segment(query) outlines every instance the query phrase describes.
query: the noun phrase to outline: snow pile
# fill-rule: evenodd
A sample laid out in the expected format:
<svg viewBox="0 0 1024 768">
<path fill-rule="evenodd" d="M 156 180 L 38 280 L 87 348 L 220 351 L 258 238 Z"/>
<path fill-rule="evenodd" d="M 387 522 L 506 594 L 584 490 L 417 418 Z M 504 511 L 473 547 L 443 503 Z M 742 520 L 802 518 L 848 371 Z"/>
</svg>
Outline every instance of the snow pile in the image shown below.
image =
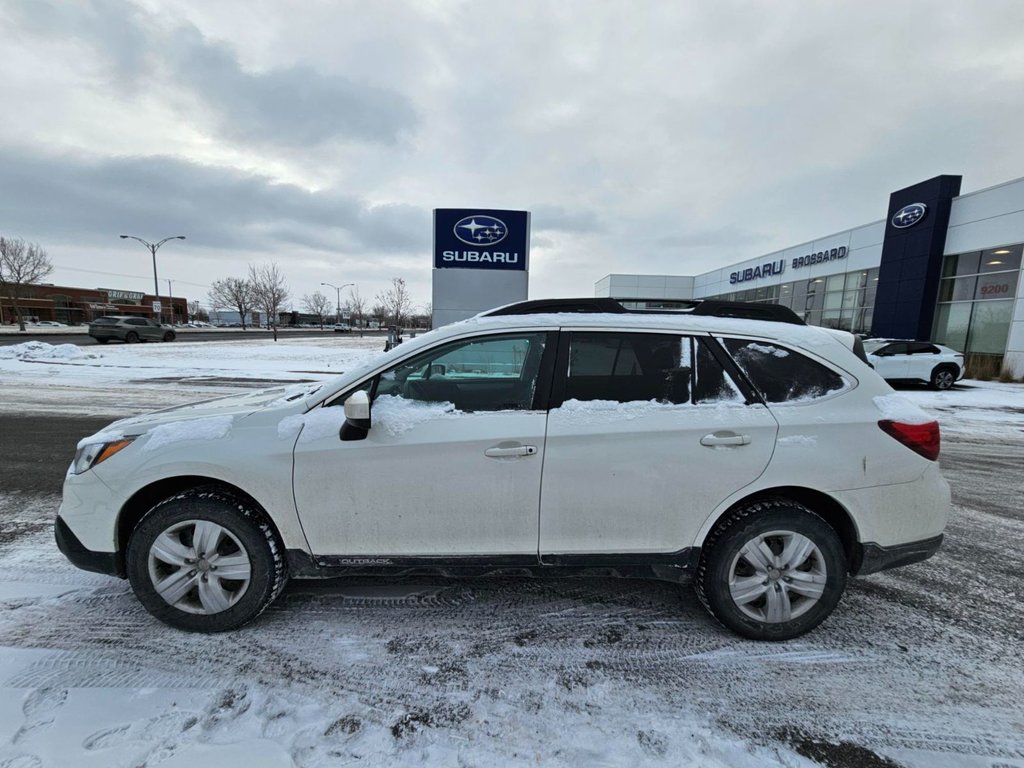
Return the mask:
<svg viewBox="0 0 1024 768">
<path fill-rule="evenodd" d="M 344 409 L 340 406 L 316 408 L 304 414 L 295 414 L 282 419 L 278 425 L 278 436 L 283 439 L 292 438 L 301 431 L 301 437 L 299 442 L 304 443 L 315 441 L 331 436 L 338 436 L 341 428 L 345 421 Z"/>
<path fill-rule="evenodd" d="M 382 429 L 392 438 L 404 433 L 425 422 L 442 419 L 449 419 L 463 415 L 451 402 L 423 402 L 410 400 L 397 396 L 379 396 L 373 403 L 371 412 L 373 429 Z"/>
<path fill-rule="evenodd" d="M 63 344 L 55 345 L 38 341 L 29 341 L 14 345 L 0 347 L 0 359 L 9 359 L 26 361 L 55 360 L 83 360 L 98 359 L 102 356 L 97 353 L 84 350 L 79 346 L 71 344 Z"/>
<path fill-rule="evenodd" d="M 899 395 L 892 394 L 873 397 L 873 401 L 878 408 L 884 420 L 889 420 L 905 424 L 923 424 L 931 422 L 935 419 L 909 400 Z"/>
<path fill-rule="evenodd" d="M 146 452 L 155 451 L 173 443 L 190 441 L 223 439 L 229 434 L 233 419 L 233 416 L 215 416 L 203 418 L 172 422 L 158 426 L 149 432 L 149 438 L 143 449 Z"/>
</svg>

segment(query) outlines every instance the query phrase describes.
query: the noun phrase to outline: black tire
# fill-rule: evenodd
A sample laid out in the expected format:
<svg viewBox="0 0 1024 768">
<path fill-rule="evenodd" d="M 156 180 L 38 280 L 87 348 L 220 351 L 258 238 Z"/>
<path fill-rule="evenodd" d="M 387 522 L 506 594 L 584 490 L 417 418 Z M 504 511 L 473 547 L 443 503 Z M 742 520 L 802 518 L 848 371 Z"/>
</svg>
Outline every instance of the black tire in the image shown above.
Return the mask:
<svg viewBox="0 0 1024 768">
<path fill-rule="evenodd" d="M 126 334 L 125 338 L 125 342 L 130 344 L 135 343 L 139 341 L 139 337 L 137 333 L 133 331 L 131 331 Z"/>
<path fill-rule="evenodd" d="M 830 615 L 838 603 L 845 588 L 848 566 L 841 541 L 835 530 L 823 519 L 802 504 L 784 499 L 768 499 L 747 504 L 728 513 L 709 534 L 702 549 L 694 584 L 699 599 L 714 617 L 726 627 L 749 639 L 778 641 L 792 639 L 812 630 Z M 751 616 L 734 600 L 730 587 L 733 570 L 749 566 L 740 556 L 745 545 L 760 536 L 773 532 L 790 532 L 806 537 L 818 549 L 806 561 L 824 568 L 824 583 L 820 597 L 813 602 L 797 593 L 795 600 L 798 607 L 792 612 L 804 611 L 790 620 L 769 621 Z M 785 576 L 786 571 L 775 570 L 770 581 L 766 576 L 763 613 L 767 612 L 767 590 L 786 591 L 786 605 L 790 605 L 790 588 L 780 581 L 794 581 Z M 746 610 L 757 613 L 763 610 L 753 600 Z M 752 570 L 749 579 L 758 574 Z M 779 541 L 773 536 L 771 542 Z"/>
<path fill-rule="evenodd" d="M 110 341 L 109 340 L 108 338 L 96 338 L 97 343 L 102 344 L 106 344 Z"/>
<path fill-rule="evenodd" d="M 936 367 L 933 371 L 929 382 L 931 387 L 937 390 L 942 391 L 950 389 L 955 382 L 959 374 L 958 367 L 951 365 L 941 365 Z"/>
<path fill-rule="evenodd" d="M 176 337 L 174 333 L 169 331 L 164 334 L 162 341 L 166 342 L 170 342 L 174 341 Z"/>
<path fill-rule="evenodd" d="M 153 616 L 170 625 L 183 630 L 210 633 L 233 630 L 255 619 L 272 603 L 287 583 L 287 570 L 283 548 L 272 528 L 260 512 L 222 489 L 208 487 L 188 490 L 162 501 L 145 514 L 131 534 L 127 550 L 126 565 L 128 578 L 138 599 Z M 161 534 L 178 524 L 188 525 L 186 521 L 210 522 L 224 529 L 243 546 L 250 565 L 249 581 L 234 603 L 219 612 L 195 613 L 172 605 L 159 594 L 150 572 L 150 549 Z M 190 593 L 198 603 L 198 580 Z"/>
</svg>

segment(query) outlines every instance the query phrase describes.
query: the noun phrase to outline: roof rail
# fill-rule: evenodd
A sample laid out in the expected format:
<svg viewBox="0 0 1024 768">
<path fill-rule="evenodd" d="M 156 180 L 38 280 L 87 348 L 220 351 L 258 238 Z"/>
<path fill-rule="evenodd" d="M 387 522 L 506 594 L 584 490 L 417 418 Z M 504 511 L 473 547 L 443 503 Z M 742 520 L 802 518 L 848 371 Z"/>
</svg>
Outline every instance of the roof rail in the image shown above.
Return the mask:
<svg viewBox="0 0 1024 768">
<path fill-rule="evenodd" d="M 486 317 L 547 313 L 667 314 L 685 314 L 758 320 L 799 325 L 806 324 L 793 310 L 781 305 L 705 300 L 626 299 L 618 300 L 606 297 L 590 298 L 545 299 L 520 302 L 501 307 L 481 314 Z M 671 302 L 678 306 L 671 308 L 643 309 L 627 309 L 620 301 L 640 303 L 646 301 L 667 303 Z"/>
</svg>

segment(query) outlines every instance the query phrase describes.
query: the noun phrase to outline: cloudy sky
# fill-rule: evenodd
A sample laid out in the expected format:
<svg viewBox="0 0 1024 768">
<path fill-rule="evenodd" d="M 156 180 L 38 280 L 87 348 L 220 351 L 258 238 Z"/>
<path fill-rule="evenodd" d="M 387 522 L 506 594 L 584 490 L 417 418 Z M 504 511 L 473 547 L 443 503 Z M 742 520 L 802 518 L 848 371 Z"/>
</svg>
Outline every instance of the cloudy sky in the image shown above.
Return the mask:
<svg viewBox="0 0 1024 768">
<path fill-rule="evenodd" d="M 212 279 L 244 273 L 246 264 L 277 261 L 286 274 L 297 307 L 322 282 L 354 282 L 370 298 L 395 275 L 408 280 L 418 305 L 430 301 L 431 210 L 436 207 L 486 207 L 532 210 L 531 298 L 593 294 L 593 283 L 608 272 L 695 274 L 885 216 L 888 192 L 941 173 L 963 174 L 965 192 L 1024 176 L 1024 2 L 637 2 L 513 2 L 282 0 L 0 0 L 0 233 L 40 242 L 52 256 L 54 283 L 152 290 L 150 255 L 137 243 L 117 239 L 122 231 L 152 240 L 184 233 L 159 253 L 160 276 L 175 279 L 174 294 L 203 299 Z"/>
</svg>

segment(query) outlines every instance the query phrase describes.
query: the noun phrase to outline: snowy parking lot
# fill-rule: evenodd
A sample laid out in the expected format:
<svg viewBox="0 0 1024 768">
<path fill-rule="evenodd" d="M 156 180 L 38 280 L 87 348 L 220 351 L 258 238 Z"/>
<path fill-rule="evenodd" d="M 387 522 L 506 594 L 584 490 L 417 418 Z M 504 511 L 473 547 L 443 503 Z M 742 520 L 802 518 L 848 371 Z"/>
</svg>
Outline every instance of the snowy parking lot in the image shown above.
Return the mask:
<svg viewBox="0 0 1024 768">
<path fill-rule="evenodd" d="M 294 582 L 259 621 L 237 632 L 211 636 L 183 634 L 158 623 L 139 605 L 126 582 L 77 570 L 55 549 L 51 524 L 60 500 L 60 481 L 76 441 L 118 416 L 274 383 L 324 380 L 379 351 L 380 339 L 251 341 L 79 348 L 38 344 L 0 348 L 0 657 L 0 768 L 43 766 L 334 766 L 338 765 L 621 766 L 1024 768 L 1024 516 L 1019 505 L 1024 489 L 1024 385 L 968 382 L 946 393 L 910 388 L 900 393 L 938 417 L 943 427 L 942 468 L 953 486 L 954 510 L 943 549 L 927 562 L 855 580 L 835 613 L 821 628 L 796 641 L 776 645 L 743 641 L 714 623 L 688 589 L 665 583 L 606 579 L 442 578 L 370 579 Z"/>
</svg>

